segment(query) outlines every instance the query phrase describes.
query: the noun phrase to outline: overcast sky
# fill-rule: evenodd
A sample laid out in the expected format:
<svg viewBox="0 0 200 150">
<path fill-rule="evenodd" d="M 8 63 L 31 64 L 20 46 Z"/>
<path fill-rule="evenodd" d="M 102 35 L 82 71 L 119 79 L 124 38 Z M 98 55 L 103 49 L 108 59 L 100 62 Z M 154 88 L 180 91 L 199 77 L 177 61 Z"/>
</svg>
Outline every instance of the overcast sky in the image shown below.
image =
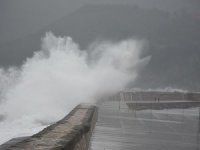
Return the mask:
<svg viewBox="0 0 200 150">
<path fill-rule="evenodd" d="M 184 87 L 194 89 L 200 89 L 200 82 L 199 78 L 200 74 L 200 52 L 199 50 L 200 46 L 199 42 L 200 38 L 200 0 L 0 0 L 0 66 L 6 67 L 20 65 L 28 57 L 32 57 L 33 53 L 40 49 L 41 37 L 48 31 L 52 31 L 55 35 L 66 36 L 70 36 L 83 47 L 88 45 L 96 39 L 101 38 L 107 38 L 116 40 L 125 39 L 135 36 L 147 39 L 149 43 L 149 54 L 153 57 L 142 73 L 138 82 L 138 86 L 160 87 L 164 87 L 170 85 L 175 85 L 179 87 Z M 98 3 L 107 5 L 91 5 L 85 6 L 89 3 Z M 129 4 L 127 5 L 112 5 L 117 3 Z M 137 3 L 138 7 L 133 6 Z"/>
<path fill-rule="evenodd" d="M 65 15 L 79 7 L 80 7 L 81 3 L 82 2 L 76 3 L 75 4 L 74 0 L 62 0 L 1 0 L 0 3 L 0 20 L 2 20 L 0 24 L 0 43 L 7 40 L 16 38 L 36 31 Z M 80 0 L 75 0 L 78 1 Z"/>
<path fill-rule="evenodd" d="M 121 3 L 135 3 L 143 6 L 144 7 L 152 7 L 170 10 L 179 9 L 180 7 L 184 7 L 191 10 L 199 8 L 199 0 L 121 0 L 65 0 L 1 0 L 0 3 L 0 40 L 0 44 L 11 40 L 16 39 L 31 33 L 36 32 L 60 18 L 67 15 L 71 12 L 76 10 L 80 7 L 88 3 Z"/>
</svg>

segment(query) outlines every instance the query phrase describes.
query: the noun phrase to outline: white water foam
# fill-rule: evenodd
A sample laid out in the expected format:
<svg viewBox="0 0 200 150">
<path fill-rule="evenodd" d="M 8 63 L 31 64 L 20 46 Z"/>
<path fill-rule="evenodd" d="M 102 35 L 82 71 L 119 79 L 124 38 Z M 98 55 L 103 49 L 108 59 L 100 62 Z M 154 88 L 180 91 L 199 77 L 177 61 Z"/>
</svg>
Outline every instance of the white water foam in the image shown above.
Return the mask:
<svg viewBox="0 0 200 150">
<path fill-rule="evenodd" d="M 69 37 L 56 37 L 51 33 L 47 33 L 42 42 L 42 47 L 40 51 L 36 52 L 32 58 L 28 58 L 22 66 L 18 68 L 0 69 L 0 87 L 1 93 L 0 114 L 6 115 L 6 119 L 0 122 L 0 144 L 14 137 L 25 136 L 30 135 L 37 132 L 49 124 L 58 120 L 65 116 L 70 110 L 78 104 L 84 102 L 90 102 L 94 103 L 98 100 L 107 95 L 112 94 L 124 89 L 128 83 L 134 81 L 134 80 L 138 74 L 138 69 L 139 69 L 149 62 L 150 57 L 140 58 L 140 56 L 143 46 L 143 41 L 139 41 L 131 39 L 115 43 L 109 41 L 100 43 L 96 42 L 89 47 L 88 50 L 81 50 L 78 45 Z"/>
</svg>

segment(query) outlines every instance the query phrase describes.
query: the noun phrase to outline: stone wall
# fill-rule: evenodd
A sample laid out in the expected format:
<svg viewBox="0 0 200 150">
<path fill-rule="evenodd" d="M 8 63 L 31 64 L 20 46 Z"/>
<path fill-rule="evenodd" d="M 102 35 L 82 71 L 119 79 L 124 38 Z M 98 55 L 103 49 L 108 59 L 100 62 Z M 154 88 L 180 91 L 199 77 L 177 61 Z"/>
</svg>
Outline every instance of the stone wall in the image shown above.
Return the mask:
<svg viewBox="0 0 200 150">
<path fill-rule="evenodd" d="M 197 100 L 198 101 L 199 100 L 200 102 L 200 93 L 187 93 L 186 98 L 190 100 Z"/>
<path fill-rule="evenodd" d="M 200 107 L 200 101 L 193 101 L 189 102 L 165 102 L 149 103 L 126 103 L 129 109 L 132 110 L 141 110 L 150 109 L 154 110 L 169 109 L 182 109 L 194 107 Z"/>
<path fill-rule="evenodd" d="M 149 91 L 146 91 L 142 92 L 122 92 L 120 93 L 120 97 L 121 101 L 153 101 L 157 99 L 162 100 L 174 101 L 175 100 L 200 100 L 200 93 L 192 93 L 176 92 L 165 92 Z"/>
<path fill-rule="evenodd" d="M 92 105 L 80 104 L 71 111 L 66 117 L 54 124 L 46 128 L 40 132 L 16 144 L 11 146 L 6 149 L 13 150 L 87 150 L 89 146 L 89 143 L 91 135 L 97 119 L 97 107 Z"/>
</svg>

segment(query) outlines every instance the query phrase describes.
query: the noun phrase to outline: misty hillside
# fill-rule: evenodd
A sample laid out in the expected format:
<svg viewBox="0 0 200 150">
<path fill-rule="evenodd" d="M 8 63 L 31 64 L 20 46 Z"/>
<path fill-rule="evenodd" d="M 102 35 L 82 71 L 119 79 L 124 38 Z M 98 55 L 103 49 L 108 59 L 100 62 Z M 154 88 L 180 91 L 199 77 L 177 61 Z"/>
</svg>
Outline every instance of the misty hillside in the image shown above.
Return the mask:
<svg viewBox="0 0 200 150">
<path fill-rule="evenodd" d="M 167 11 L 171 13 L 182 10 L 186 11 L 190 13 L 194 13 L 199 12 L 200 0 L 55 0 L 16 0 L 12 1 L 4 0 L 0 0 L 0 21 L 1 19 L 0 28 L 0 44 L 19 38 L 26 36 L 32 33 L 36 32 L 41 29 L 64 16 L 65 16 L 75 11 L 82 6 L 89 4 L 120 4 L 133 5 L 137 5 L 142 8 L 159 9 Z"/>
<path fill-rule="evenodd" d="M 149 49 L 148 54 L 152 56 L 151 61 L 141 73 L 135 85 L 139 87 L 150 87 L 155 88 L 169 86 L 181 88 L 187 88 L 195 90 L 200 88 L 200 63 L 199 59 L 200 55 L 200 17 L 195 14 L 191 15 L 184 11 L 173 13 L 166 12 L 158 9 L 147 9 L 141 8 L 135 5 L 87 5 L 66 16 L 36 33 L 14 41 L 6 43 L 0 46 L 0 66 L 20 65 L 27 57 L 31 57 L 35 51 L 40 49 L 40 39 L 47 31 L 51 31 L 56 35 L 65 36 L 63 35 L 71 36 L 83 49 L 85 47 L 95 40 L 107 39 L 116 41 L 133 37 L 145 39 L 148 41 L 149 45 L 148 44 Z"/>
</svg>

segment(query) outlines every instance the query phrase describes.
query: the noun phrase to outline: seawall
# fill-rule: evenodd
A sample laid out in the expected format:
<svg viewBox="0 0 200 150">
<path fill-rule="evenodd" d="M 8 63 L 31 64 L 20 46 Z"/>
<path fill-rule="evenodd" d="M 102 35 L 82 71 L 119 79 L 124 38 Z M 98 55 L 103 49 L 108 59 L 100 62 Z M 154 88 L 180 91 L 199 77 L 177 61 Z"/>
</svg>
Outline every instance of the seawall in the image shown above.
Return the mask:
<svg viewBox="0 0 200 150">
<path fill-rule="evenodd" d="M 40 132 L 26 139 L 7 148 L 9 150 L 87 150 L 89 146 L 90 138 L 96 122 L 97 120 L 97 107 L 93 105 L 83 104 L 81 104 L 76 107 L 65 117 L 61 120 L 54 124 L 46 128 Z"/>
<path fill-rule="evenodd" d="M 165 109 L 184 109 L 194 107 L 200 107 L 200 101 L 189 101 L 189 102 L 187 101 L 183 102 L 185 101 L 175 102 L 171 102 L 167 101 L 169 102 L 145 102 L 147 103 L 139 102 L 133 102 L 135 103 L 128 102 L 126 103 L 129 109 L 132 110 L 137 110 L 152 109 L 152 110 L 154 109 L 158 110 Z"/>
<path fill-rule="evenodd" d="M 141 91 L 137 92 L 131 91 L 122 91 L 124 92 L 120 92 L 119 94 L 121 101 L 155 101 L 157 99 L 158 101 L 158 99 L 162 101 L 163 100 L 171 101 L 178 100 L 187 100 L 196 101 L 200 101 L 200 93 L 184 92 L 169 92 L 151 91 Z"/>
<path fill-rule="evenodd" d="M 110 98 L 111 101 L 119 101 L 122 106 L 119 106 L 120 109 L 123 109 L 123 107 L 126 109 L 126 106 L 124 107 L 126 104 L 130 110 L 134 110 L 153 109 L 181 109 L 195 107 L 200 107 L 200 92 L 176 92 L 178 91 L 173 92 L 153 91 L 134 91 L 128 90 L 130 91 L 122 91 L 119 93 L 115 95 Z"/>
</svg>

